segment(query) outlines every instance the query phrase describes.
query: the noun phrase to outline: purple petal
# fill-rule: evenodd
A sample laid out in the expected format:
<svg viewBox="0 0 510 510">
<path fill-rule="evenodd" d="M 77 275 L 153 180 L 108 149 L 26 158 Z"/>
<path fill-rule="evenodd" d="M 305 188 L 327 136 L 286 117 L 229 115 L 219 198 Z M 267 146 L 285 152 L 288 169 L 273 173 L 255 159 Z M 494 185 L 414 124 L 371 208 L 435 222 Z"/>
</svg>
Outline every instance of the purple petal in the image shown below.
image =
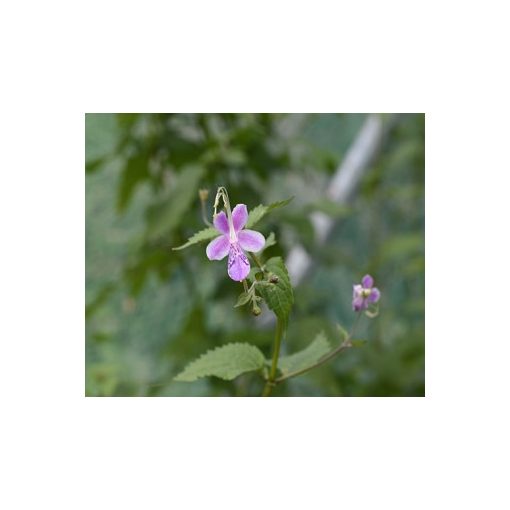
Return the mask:
<svg viewBox="0 0 510 510">
<path fill-rule="evenodd" d="M 214 226 L 220 233 L 225 234 L 229 234 L 229 227 L 227 217 L 224 211 L 221 212 L 215 216 L 213 220 Z"/>
<path fill-rule="evenodd" d="M 372 288 L 374 283 L 373 278 L 369 275 L 368 274 L 364 276 L 362 280 L 362 286 L 365 288 Z"/>
<path fill-rule="evenodd" d="M 248 213 L 246 205 L 242 204 L 237 204 L 232 212 L 232 218 L 235 231 L 237 232 L 242 229 L 245 225 L 247 221 L 248 217 Z"/>
<path fill-rule="evenodd" d="M 250 264 L 246 256 L 243 252 L 239 245 L 237 243 L 231 244 L 229 253 L 228 264 L 228 273 L 231 279 L 237 281 L 241 281 L 246 278 L 250 271 Z"/>
<path fill-rule="evenodd" d="M 362 292 L 363 288 L 361 285 L 357 284 L 358 285 L 353 285 L 353 299 L 360 297 L 362 297 Z"/>
<path fill-rule="evenodd" d="M 241 247 L 243 249 L 250 252 L 256 252 L 260 251 L 263 247 L 265 243 L 265 239 L 263 235 L 256 231 L 250 230 L 241 230 L 237 235 L 239 244 Z"/>
<path fill-rule="evenodd" d="M 367 305 L 363 297 L 359 296 L 355 298 L 354 298 L 352 303 L 353 309 L 353 310 L 358 312 L 367 307 Z"/>
<path fill-rule="evenodd" d="M 371 289 L 371 292 L 368 298 L 368 302 L 372 303 L 376 303 L 380 298 L 380 293 L 379 289 L 374 287 L 374 288 Z"/>
<path fill-rule="evenodd" d="M 221 235 L 213 240 L 209 243 L 206 249 L 206 253 L 209 260 L 221 260 L 229 253 L 230 245 L 230 241 L 228 235 Z"/>
</svg>

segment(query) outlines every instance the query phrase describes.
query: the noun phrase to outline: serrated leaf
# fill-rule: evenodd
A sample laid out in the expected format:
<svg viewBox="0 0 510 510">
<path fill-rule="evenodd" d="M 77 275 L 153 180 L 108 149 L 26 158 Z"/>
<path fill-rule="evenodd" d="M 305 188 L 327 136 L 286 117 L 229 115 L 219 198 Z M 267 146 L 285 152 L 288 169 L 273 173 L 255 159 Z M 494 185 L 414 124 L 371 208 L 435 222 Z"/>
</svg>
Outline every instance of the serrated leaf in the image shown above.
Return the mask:
<svg viewBox="0 0 510 510">
<path fill-rule="evenodd" d="M 256 347 L 250 344 L 244 343 L 231 343 L 207 352 L 191 363 L 179 374 L 173 380 L 180 381 L 191 382 L 203 377 L 214 376 L 226 380 L 232 380 L 243 373 L 260 369 L 264 366 L 265 360 L 261 351 Z"/>
<path fill-rule="evenodd" d="M 251 298 L 251 296 L 249 293 L 245 292 L 244 292 L 239 295 L 237 303 L 234 306 L 234 308 L 242 306 L 249 302 Z"/>
<path fill-rule="evenodd" d="M 259 291 L 269 307 L 279 319 L 286 323 L 289 314 L 294 301 L 292 288 L 287 270 L 281 257 L 274 257 L 265 262 L 265 270 L 278 276 L 278 283 L 265 285 L 259 287 Z"/>
<path fill-rule="evenodd" d="M 283 375 L 299 370 L 301 370 L 315 363 L 330 351 L 330 345 L 324 333 L 320 332 L 315 338 L 310 345 L 303 350 L 290 355 L 281 357 L 279 361 L 279 368 Z"/>
<path fill-rule="evenodd" d="M 246 228 L 249 229 L 253 227 L 257 223 L 269 212 L 274 209 L 287 205 L 295 197 L 290 197 L 289 199 L 277 202 L 267 205 L 259 205 L 250 211 L 248 217 Z"/>
<path fill-rule="evenodd" d="M 174 250 L 181 250 L 190 246 L 198 243 L 204 241 L 212 239 L 220 235 L 220 233 L 214 228 L 208 227 L 194 234 L 190 237 L 186 243 L 178 247 L 171 248 Z"/>
</svg>

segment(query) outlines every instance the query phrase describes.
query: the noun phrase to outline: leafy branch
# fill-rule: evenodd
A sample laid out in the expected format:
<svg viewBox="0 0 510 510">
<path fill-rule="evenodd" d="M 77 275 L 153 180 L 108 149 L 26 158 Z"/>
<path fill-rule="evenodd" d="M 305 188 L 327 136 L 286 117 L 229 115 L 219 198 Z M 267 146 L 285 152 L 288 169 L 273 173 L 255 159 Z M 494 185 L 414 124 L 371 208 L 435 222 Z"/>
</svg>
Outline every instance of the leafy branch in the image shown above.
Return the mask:
<svg viewBox="0 0 510 510">
<path fill-rule="evenodd" d="M 319 367 L 354 345 L 353 336 L 363 311 L 370 317 L 375 317 L 377 310 L 371 308 L 379 298 L 379 290 L 373 287 L 373 278 L 367 274 L 363 279 L 362 284 L 354 286 L 353 308 L 358 312 L 349 333 L 339 326 L 342 340 L 339 346 L 331 350 L 329 343 L 323 332 L 319 333 L 311 343 L 302 351 L 280 358 L 281 345 L 283 340 L 294 300 L 294 294 L 287 269 L 281 257 L 273 257 L 264 262 L 258 257 L 266 247 L 276 243 L 273 232 L 260 248 L 259 255 L 249 253 L 256 265 L 242 281 L 244 291 L 240 295 L 234 307 L 242 306 L 251 302 L 252 313 L 257 316 L 262 312 L 258 304 L 262 299 L 277 318 L 271 360 L 266 362 L 263 354 L 256 346 L 246 343 L 231 343 L 207 352 L 191 363 L 174 379 L 178 381 L 194 381 L 200 377 L 214 376 L 227 380 L 231 380 L 244 373 L 258 371 L 266 381 L 261 396 L 269 396 L 276 385 Z M 227 213 L 230 230 L 230 255 L 237 253 L 238 248 L 227 191 L 224 187 L 219 187 L 214 205 L 215 215 L 221 197 Z M 260 205 L 250 211 L 246 223 L 246 227 L 252 227 L 270 211 L 287 204 L 291 199 L 264 206 Z M 180 250 L 217 236 L 219 232 L 214 228 L 206 228 L 190 237 L 185 244 L 173 249 Z"/>
<path fill-rule="evenodd" d="M 277 384 L 289 379 L 305 373 L 324 364 L 338 355 L 342 352 L 352 347 L 353 347 L 352 338 L 362 312 L 358 312 L 350 333 L 346 336 L 341 344 L 336 348 L 323 356 L 315 362 L 309 365 L 299 369 L 297 369 L 281 376 L 274 381 Z"/>
</svg>

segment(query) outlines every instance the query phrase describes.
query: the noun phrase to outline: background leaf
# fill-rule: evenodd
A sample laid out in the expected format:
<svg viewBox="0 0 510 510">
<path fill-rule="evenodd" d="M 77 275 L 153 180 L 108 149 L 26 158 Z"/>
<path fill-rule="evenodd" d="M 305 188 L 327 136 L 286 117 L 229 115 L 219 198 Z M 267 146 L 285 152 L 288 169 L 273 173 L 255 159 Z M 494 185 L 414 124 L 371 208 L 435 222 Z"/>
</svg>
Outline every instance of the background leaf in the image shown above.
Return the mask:
<svg viewBox="0 0 510 510">
<path fill-rule="evenodd" d="M 149 168 L 148 170 L 149 161 L 147 153 L 140 153 L 133 156 L 127 160 L 124 171 L 121 176 L 120 182 L 117 195 L 117 209 L 119 213 L 125 210 L 137 186 L 149 177 Z"/>
<path fill-rule="evenodd" d="M 275 236 L 274 232 L 271 232 L 267 238 L 266 237 L 265 243 L 263 247 L 260 251 L 259 253 L 261 253 L 270 247 L 276 245 L 277 242 Z"/>
<path fill-rule="evenodd" d="M 345 204 L 341 204 L 330 200 L 323 199 L 312 203 L 306 208 L 311 212 L 318 211 L 326 214 L 332 218 L 336 218 L 336 219 L 348 216 L 351 212 L 352 208 Z"/>
<path fill-rule="evenodd" d="M 184 214 L 189 208 L 191 203 L 196 195 L 200 180 L 205 172 L 205 167 L 192 165 L 183 168 L 180 174 L 176 184 L 167 197 L 166 197 L 158 204 L 149 209 L 148 214 L 148 223 L 147 236 L 151 241 L 162 237 L 177 226 L 180 222 Z"/>
<path fill-rule="evenodd" d="M 199 358 L 191 363 L 179 374 L 173 379 L 176 381 L 183 381 L 190 382 L 202 377 L 213 376 L 226 380 L 232 380 L 243 373 L 260 369 L 264 366 L 265 361 L 262 352 L 256 347 L 252 345 L 244 343 L 232 343 L 207 352 Z"/>
<path fill-rule="evenodd" d="M 279 368 L 283 375 L 308 367 L 319 360 L 319 359 L 330 351 L 330 346 L 324 332 L 320 332 L 315 338 L 310 345 L 303 350 L 290 355 L 281 357 L 279 363 Z"/>
</svg>

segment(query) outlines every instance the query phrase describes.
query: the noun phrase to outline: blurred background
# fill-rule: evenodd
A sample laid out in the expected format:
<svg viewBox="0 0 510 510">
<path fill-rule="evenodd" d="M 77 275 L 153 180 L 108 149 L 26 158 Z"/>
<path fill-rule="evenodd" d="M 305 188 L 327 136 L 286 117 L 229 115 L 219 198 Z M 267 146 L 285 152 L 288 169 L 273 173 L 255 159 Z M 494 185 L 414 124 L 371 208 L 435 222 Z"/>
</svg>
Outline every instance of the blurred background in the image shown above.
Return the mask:
<svg viewBox="0 0 510 510">
<path fill-rule="evenodd" d="M 251 316 L 248 308 L 232 308 L 243 287 L 226 276 L 226 261 L 208 262 L 204 243 L 179 251 L 170 250 L 204 227 L 197 189 L 209 188 L 208 216 L 212 216 L 212 204 L 217 186 L 227 186 L 232 204 L 245 203 L 249 208 L 293 197 L 291 204 L 270 213 L 255 227 L 267 237 L 273 231 L 278 242 L 264 253 L 264 258 L 280 255 L 287 261 L 294 285 L 295 301 L 282 354 L 288 354 L 304 348 L 323 330 L 333 346 L 341 342 L 335 324 L 340 323 L 349 330 L 355 316 L 351 309 L 352 287 L 366 272 L 373 275 L 382 294 L 378 318 L 363 320 L 355 337 L 367 340 L 365 345 L 349 350 L 327 364 L 277 387 L 274 396 L 424 396 L 424 311 L 424 154 L 425 118 L 418 114 L 86 114 L 86 396 L 259 396 L 263 381 L 255 374 L 246 374 L 231 382 L 210 378 L 191 383 L 171 381 L 195 357 L 210 349 L 232 341 L 255 343 L 269 358 L 274 329 L 267 310 L 258 318 Z"/>
</svg>

